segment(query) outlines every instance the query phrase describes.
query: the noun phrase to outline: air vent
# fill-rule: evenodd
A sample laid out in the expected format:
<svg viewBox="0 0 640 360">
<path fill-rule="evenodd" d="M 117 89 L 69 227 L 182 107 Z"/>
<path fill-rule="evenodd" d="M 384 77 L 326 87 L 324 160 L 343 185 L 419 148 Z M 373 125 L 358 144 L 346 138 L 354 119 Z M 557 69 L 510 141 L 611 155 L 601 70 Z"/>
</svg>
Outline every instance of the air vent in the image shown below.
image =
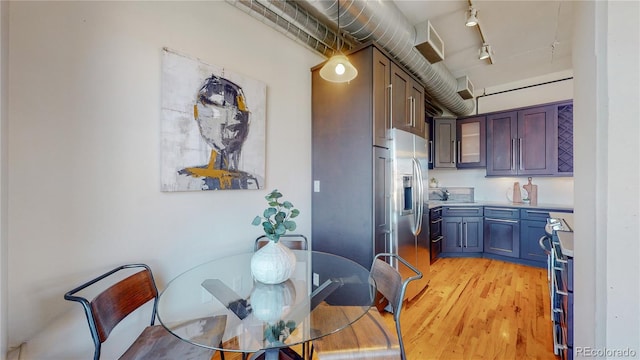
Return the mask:
<svg viewBox="0 0 640 360">
<path fill-rule="evenodd" d="M 468 76 L 464 76 L 457 79 L 457 93 L 464 99 L 472 99 L 474 96 L 474 89 L 473 85 L 469 79 Z"/>
<path fill-rule="evenodd" d="M 433 64 L 444 60 L 444 44 L 442 40 L 436 32 L 431 24 L 428 20 L 415 26 L 416 34 L 416 38 L 414 46 L 431 64 Z"/>
</svg>

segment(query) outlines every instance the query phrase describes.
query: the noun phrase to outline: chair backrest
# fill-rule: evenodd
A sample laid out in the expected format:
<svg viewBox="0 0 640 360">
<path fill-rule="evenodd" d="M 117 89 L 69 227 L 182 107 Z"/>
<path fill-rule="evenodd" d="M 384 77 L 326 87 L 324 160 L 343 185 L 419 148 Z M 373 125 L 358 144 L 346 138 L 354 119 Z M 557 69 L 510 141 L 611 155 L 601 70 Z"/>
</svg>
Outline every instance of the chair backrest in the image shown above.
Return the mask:
<svg viewBox="0 0 640 360">
<path fill-rule="evenodd" d="M 308 242 L 307 237 L 301 234 L 286 234 L 280 236 L 279 242 L 283 245 L 291 249 L 296 250 L 308 250 Z M 265 234 L 256 239 L 255 244 L 255 250 L 259 249 L 266 245 L 270 241 Z"/>
<path fill-rule="evenodd" d="M 81 285 L 63 295 L 66 300 L 80 302 L 83 306 L 89 325 L 95 348 L 94 359 L 99 359 L 100 355 L 101 344 L 106 341 L 113 328 L 123 319 L 141 306 L 152 300 L 154 301 L 150 324 L 153 325 L 155 321 L 158 293 L 151 270 L 146 264 L 129 264 L 120 266 Z M 115 283 L 101 292 L 91 300 L 74 294 L 102 281 L 123 270 L 132 268 L 140 268 L 143 269 Z"/>
<path fill-rule="evenodd" d="M 393 309 L 393 314 L 396 326 L 397 333 L 401 351 L 402 359 L 406 359 L 400 324 L 400 316 L 407 286 L 412 281 L 417 280 L 423 277 L 422 273 L 404 259 L 396 254 L 386 253 L 381 253 L 375 256 L 371 269 L 371 275 L 375 282 L 377 290 L 388 300 Z M 382 258 L 394 258 L 416 274 L 403 280 L 399 271 L 388 263 L 382 260 Z"/>
</svg>

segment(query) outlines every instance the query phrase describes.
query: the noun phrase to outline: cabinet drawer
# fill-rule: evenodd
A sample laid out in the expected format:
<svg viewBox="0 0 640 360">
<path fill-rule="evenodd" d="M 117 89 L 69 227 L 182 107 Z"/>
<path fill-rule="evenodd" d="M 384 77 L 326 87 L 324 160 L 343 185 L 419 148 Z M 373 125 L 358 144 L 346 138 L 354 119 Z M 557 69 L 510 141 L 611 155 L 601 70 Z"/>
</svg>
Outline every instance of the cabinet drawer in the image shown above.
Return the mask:
<svg viewBox="0 0 640 360">
<path fill-rule="evenodd" d="M 484 206 L 484 217 L 491 217 L 503 219 L 519 219 L 520 215 L 519 209 L 515 208 L 508 208 L 490 207 Z"/>
<path fill-rule="evenodd" d="M 474 207 L 452 206 L 443 206 L 442 216 L 447 216 L 475 216 L 473 217 L 483 216 L 483 206 Z"/>
<path fill-rule="evenodd" d="M 520 209 L 520 217 L 521 219 L 532 220 L 539 220 L 546 221 L 547 218 L 549 218 L 549 211 L 551 210 L 545 209 Z"/>
<path fill-rule="evenodd" d="M 430 217 L 433 219 L 438 218 L 442 216 L 442 207 L 435 207 L 437 208 L 432 208 L 428 211 L 430 211 Z"/>
</svg>

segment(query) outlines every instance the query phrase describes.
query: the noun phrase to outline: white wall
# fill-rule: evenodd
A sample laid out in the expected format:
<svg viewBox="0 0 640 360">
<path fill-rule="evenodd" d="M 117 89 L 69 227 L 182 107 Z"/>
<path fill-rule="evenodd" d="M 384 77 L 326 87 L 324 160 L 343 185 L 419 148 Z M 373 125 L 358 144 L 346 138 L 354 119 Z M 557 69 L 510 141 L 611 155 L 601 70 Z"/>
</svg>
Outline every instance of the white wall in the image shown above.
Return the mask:
<svg viewBox="0 0 640 360">
<path fill-rule="evenodd" d="M 570 78 L 574 75 L 571 70 L 528 79 L 491 88 L 476 90 L 479 114 L 559 101 L 573 98 L 573 79 L 549 83 L 548 82 Z M 527 184 L 527 177 L 486 177 L 486 169 L 465 169 L 459 170 L 435 169 L 429 171 L 429 177 L 436 177 L 441 187 L 461 186 L 466 187 L 475 187 L 475 200 L 490 201 L 507 201 L 507 192 L 517 180 L 521 186 Z M 540 177 L 533 176 L 532 183 L 538 185 L 538 205 L 550 205 L 573 206 L 574 195 L 573 188 L 574 182 L 573 177 Z M 580 126 L 580 120 L 574 116 L 574 126 Z M 514 90 L 507 92 L 501 93 L 507 90 Z M 530 85 L 545 84 L 537 86 Z M 528 86 L 532 87 L 520 89 Z"/>
<path fill-rule="evenodd" d="M 0 359 L 4 359 L 4 354 L 6 354 L 8 348 L 7 341 L 8 337 L 7 330 L 7 294 L 8 272 L 8 247 L 7 224 L 8 212 L 7 207 L 8 203 L 7 198 L 8 193 L 7 188 L 7 178 L 8 174 L 7 165 L 7 151 L 8 143 L 7 138 L 8 134 L 7 127 L 8 120 L 7 118 L 8 108 L 7 104 L 8 62 L 8 55 L 9 3 L 5 1 L 0 3 Z"/>
<path fill-rule="evenodd" d="M 298 221 L 299 232 L 310 234 L 310 128 L 310 68 L 323 59 L 225 2 L 10 2 L 9 141 L 8 296 L 8 340 L 10 347 L 33 337 L 38 330 L 68 314 L 82 314 L 80 305 L 63 300 L 63 294 L 77 284 L 116 265 L 128 262 L 146 262 L 153 268 L 160 288 L 170 279 L 190 267 L 224 254 L 250 250 L 261 230 L 250 223 L 265 206 L 264 195 L 276 187 L 302 211 Z M 267 83 L 267 123 L 266 188 L 259 191 L 219 191 L 180 193 L 159 192 L 159 145 L 161 66 L 161 51 L 164 46 Z M 60 330 L 68 340 L 76 333 Z"/>
<path fill-rule="evenodd" d="M 611 1 L 607 2 L 584 2 L 576 3 L 573 55 L 576 81 L 574 107 L 576 116 L 582 120 L 583 126 L 575 127 L 575 194 L 585 194 L 575 198 L 575 346 L 601 350 L 634 350 L 633 358 L 640 358 L 640 288 L 639 277 L 640 233 L 638 217 L 640 208 L 640 147 L 637 142 L 640 137 L 639 117 L 640 79 L 638 46 L 640 39 L 638 20 L 640 16 L 640 3 Z M 598 358 L 623 358 L 614 354 Z"/>
</svg>

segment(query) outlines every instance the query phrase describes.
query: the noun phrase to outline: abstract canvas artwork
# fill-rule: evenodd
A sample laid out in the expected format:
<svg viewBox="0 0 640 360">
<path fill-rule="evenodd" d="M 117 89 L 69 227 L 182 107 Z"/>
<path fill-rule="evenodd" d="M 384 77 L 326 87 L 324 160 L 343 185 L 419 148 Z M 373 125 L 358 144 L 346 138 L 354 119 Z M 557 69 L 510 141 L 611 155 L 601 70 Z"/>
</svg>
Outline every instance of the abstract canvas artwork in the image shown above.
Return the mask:
<svg viewBox="0 0 640 360">
<path fill-rule="evenodd" d="M 266 85 L 261 82 L 216 66 L 164 49 L 162 69 L 161 158 L 161 191 L 183 191 L 249 189 L 260 189 L 264 187 L 265 169 L 265 139 Z"/>
</svg>

